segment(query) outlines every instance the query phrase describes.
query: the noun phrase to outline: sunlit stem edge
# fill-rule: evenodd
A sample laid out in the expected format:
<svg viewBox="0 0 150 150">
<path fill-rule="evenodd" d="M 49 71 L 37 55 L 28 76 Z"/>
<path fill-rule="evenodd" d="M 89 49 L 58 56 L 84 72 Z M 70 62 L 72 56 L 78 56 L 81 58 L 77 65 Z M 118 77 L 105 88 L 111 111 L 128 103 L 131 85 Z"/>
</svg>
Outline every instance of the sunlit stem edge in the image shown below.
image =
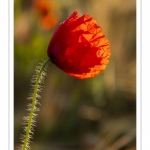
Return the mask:
<svg viewBox="0 0 150 150">
<path fill-rule="evenodd" d="M 35 105 L 36 100 L 36 96 L 39 82 L 43 71 L 46 65 L 49 61 L 51 61 L 49 57 L 43 64 L 37 77 L 37 79 L 35 85 L 33 97 L 32 102 L 31 111 L 30 112 L 28 124 L 25 136 L 25 138 L 23 146 L 23 150 L 26 150 L 29 138 L 29 136 L 32 124 L 33 117 Z"/>
</svg>

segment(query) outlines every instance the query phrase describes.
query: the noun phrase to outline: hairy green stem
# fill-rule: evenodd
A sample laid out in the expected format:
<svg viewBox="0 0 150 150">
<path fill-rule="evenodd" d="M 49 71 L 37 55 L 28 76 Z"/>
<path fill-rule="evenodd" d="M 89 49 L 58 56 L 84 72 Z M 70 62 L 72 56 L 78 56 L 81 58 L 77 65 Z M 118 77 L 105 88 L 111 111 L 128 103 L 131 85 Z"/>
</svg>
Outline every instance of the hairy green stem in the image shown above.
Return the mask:
<svg viewBox="0 0 150 150">
<path fill-rule="evenodd" d="M 38 93 L 38 89 L 42 75 L 42 74 L 44 71 L 44 69 L 46 65 L 50 60 L 51 59 L 47 59 L 42 65 L 40 68 L 39 72 L 36 79 L 34 88 L 33 93 L 32 102 L 29 115 L 28 119 L 28 123 L 25 131 L 26 131 L 23 142 L 22 149 L 22 150 L 26 150 L 30 148 L 28 148 L 29 146 L 29 141 L 32 125 L 32 124 L 34 121 L 34 112 L 36 108 L 36 100 Z"/>
</svg>

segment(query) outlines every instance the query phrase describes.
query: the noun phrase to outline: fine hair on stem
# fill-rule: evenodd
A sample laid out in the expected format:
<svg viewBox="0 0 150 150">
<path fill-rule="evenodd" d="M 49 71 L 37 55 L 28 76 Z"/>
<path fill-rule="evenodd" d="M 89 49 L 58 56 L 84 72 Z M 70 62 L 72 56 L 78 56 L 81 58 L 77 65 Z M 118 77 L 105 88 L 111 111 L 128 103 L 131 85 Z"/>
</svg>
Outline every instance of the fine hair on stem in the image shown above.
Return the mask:
<svg viewBox="0 0 150 150">
<path fill-rule="evenodd" d="M 32 76 L 31 83 L 31 89 L 29 95 L 29 97 L 27 99 L 31 101 L 27 106 L 27 109 L 26 109 L 28 112 L 27 116 L 23 117 L 23 123 L 21 124 L 25 125 L 23 127 L 23 132 L 24 133 L 20 134 L 20 139 L 21 143 L 22 143 L 18 149 L 19 150 L 29 150 L 30 148 L 31 139 L 33 139 L 34 132 L 34 128 L 36 125 L 36 121 L 37 113 L 39 110 L 38 106 L 40 105 L 39 99 L 41 98 L 40 93 L 43 87 L 44 81 L 44 79 L 46 75 L 46 65 L 50 60 L 51 59 L 46 59 L 48 60 L 44 61 L 37 66 L 35 70 L 35 75 Z"/>
</svg>

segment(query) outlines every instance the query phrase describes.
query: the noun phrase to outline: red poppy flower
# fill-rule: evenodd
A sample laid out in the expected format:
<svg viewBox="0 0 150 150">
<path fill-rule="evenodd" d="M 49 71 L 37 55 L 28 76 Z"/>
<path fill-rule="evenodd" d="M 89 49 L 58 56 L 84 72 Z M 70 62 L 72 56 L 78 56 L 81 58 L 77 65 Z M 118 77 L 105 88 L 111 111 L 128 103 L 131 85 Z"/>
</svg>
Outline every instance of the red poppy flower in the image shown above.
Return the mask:
<svg viewBox="0 0 150 150">
<path fill-rule="evenodd" d="M 47 52 L 49 56 L 53 63 L 69 75 L 80 79 L 91 78 L 97 75 L 106 68 L 106 64 L 108 64 L 110 55 L 110 45 L 107 39 L 103 33 L 101 27 L 97 25 L 96 20 L 88 15 L 89 14 L 86 14 L 80 17 L 78 17 L 78 12 L 74 11 L 72 15 L 67 19 L 59 25 L 52 38 L 49 44 Z"/>
</svg>

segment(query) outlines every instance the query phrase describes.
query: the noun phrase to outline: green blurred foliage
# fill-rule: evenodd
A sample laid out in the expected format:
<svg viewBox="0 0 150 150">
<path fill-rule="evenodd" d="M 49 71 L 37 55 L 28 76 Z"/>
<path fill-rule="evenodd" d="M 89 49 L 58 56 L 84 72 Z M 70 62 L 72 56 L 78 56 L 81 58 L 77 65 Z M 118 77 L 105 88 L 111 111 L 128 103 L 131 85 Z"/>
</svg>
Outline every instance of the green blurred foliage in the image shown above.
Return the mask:
<svg viewBox="0 0 150 150">
<path fill-rule="evenodd" d="M 39 26 L 38 22 L 39 16 L 32 4 L 32 1 L 15 0 L 14 3 L 14 83 L 14 146 L 16 150 L 19 145 L 19 136 L 22 131 L 22 117 L 27 115 L 26 109 L 29 102 L 27 99 L 30 88 L 30 82 L 36 66 L 43 60 L 47 59 L 47 50 L 48 44 L 53 34 L 59 23 L 65 20 L 74 10 L 78 10 L 80 15 L 87 13 L 95 18 L 110 42 L 111 48 L 111 55 L 110 62 L 107 66 L 105 71 L 101 73 L 93 79 L 80 80 L 69 76 L 62 71 L 53 64 L 49 62 L 47 70 L 47 76 L 45 79 L 45 86 L 41 94 L 40 104 L 41 104 L 37 119 L 37 124 L 31 149 L 58 150 L 111 150 L 136 150 L 136 134 L 135 130 L 136 126 L 136 1 L 102 0 L 68 0 L 64 1 L 62 0 L 52 1 L 55 6 L 53 12 L 59 20 L 56 26 L 49 30 L 42 30 Z"/>
</svg>

